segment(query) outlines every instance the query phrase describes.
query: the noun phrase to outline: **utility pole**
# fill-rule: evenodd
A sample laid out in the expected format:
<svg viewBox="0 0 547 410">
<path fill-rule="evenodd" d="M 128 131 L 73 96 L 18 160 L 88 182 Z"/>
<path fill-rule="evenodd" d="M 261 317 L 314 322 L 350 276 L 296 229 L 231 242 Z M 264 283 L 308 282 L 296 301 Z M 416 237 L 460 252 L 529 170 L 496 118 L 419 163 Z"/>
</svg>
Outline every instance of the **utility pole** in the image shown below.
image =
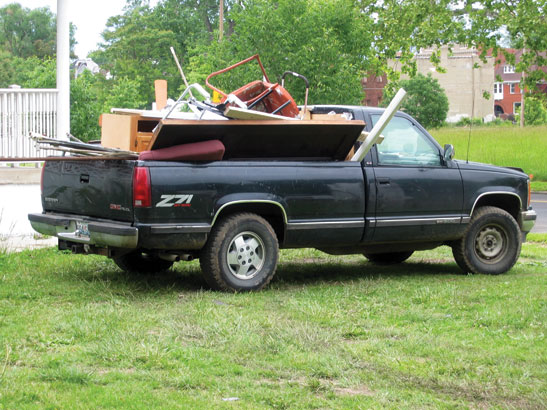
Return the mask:
<svg viewBox="0 0 547 410">
<path fill-rule="evenodd" d="M 223 26 L 224 6 L 224 0 L 220 0 L 219 11 L 219 42 L 221 42 L 223 38 L 223 33 L 224 29 Z"/>
<path fill-rule="evenodd" d="M 62 140 L 68 140 L 67 133 L 70 132 L 70 49 L 69 35 L 68 0 L 57 0 L 57 44 L 56 67 L 57 109 L 57 115 L 56 138 Z"/>
</svg>

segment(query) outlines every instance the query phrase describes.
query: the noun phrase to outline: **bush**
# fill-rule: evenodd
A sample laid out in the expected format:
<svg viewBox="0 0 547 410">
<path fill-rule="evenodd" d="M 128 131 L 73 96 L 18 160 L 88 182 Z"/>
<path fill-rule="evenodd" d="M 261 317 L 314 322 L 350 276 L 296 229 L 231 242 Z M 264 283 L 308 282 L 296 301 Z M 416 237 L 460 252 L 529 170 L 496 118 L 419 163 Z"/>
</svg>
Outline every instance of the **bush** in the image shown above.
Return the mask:
<svg viewBox="0 0 547 410">
<path fill-rule="evenodd" d="M 530 96 L 525 98 L 525 125 L 540 125 L 547 124 L 547 109 L 544 100 L 538 97 Z M 520 107 L 518 107 L 516 115 L 516 122 L 520 124 Z"/>
<path fill-rule="evenodd" d="M 449 106 L 448 100 L 444 91 L 437 80 L 430 75 L 426 76 L 419 74 L 408 80 L 402 80 L 394 87 L 384 90 L 384 96 L 382 105 L 387 106 L 393 97 L 396 89 L 400 86 L 406 90 L 407 94 L 401 109 L 417 119 L 425 128 L 437 128 L 443 126 L 445 120 L 448 112 Z"/>
<path fill-rule="evenodd" d="M 88 141 L 100 138 L 100 128 L 98 122 L 99 115 L 101 114 L 101 105 L 97 97 L 97 89 L 94 76 L 88 71 L 85 71 L 75 79 L 71 79 L 70 90 L 71 98 L 70 117 L 70 122 L 71 134 L 84 141 Z"/>
</svg>

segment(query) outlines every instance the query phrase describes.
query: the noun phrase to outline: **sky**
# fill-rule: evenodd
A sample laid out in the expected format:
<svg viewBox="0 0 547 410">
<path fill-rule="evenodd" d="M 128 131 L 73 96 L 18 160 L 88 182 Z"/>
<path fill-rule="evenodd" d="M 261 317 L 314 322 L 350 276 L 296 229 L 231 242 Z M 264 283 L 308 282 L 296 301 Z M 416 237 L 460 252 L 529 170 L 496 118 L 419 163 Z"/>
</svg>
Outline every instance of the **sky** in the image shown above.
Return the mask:
<svg viewBox="0 0 547 410">
<path fill-rule="evenodd" d="M 89 52 L 97 49 L 97 44 L 102 40 L 100 34 L 105 28 L 107 19 L 111 16 L 121 14 L 126 3 L 126 0 L 68 0 L 67 3 L 69 8 L 68 13 L 70 21 L 77 27 L 75 38 L 77 42 L 75 49 L 75 53 L 81 58 L 85 58 Z M 18 3 L 27 8 L 32 9 L 42 7 L 49 7 L 52 12 L 56 14 L 57 10 L 57 0 L 0 0 L 0 7 L 13 3 Z M 157 3 L 157 1 L 151 1 L 151 5 Z"/>
</svg>

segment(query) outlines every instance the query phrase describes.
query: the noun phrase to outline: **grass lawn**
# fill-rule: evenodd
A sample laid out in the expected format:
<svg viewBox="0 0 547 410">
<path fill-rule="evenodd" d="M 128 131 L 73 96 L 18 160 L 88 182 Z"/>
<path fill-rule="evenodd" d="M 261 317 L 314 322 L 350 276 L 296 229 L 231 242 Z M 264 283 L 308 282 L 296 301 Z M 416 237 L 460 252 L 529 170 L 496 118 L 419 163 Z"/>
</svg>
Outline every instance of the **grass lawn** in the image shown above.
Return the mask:
<svg viewBox="0 0 547 410">
<path fill-rule="evenodd" d="M 547 349 L 545 341 L 545 322 L 547 315 L 547 235 L 534 235 L 535 243 L 524 243 L 521 258 L 514 269 L 502 276 L 460 275 L 448 248 L 416 253 L 405 265 L 376 267 L 358 256 L 333 257 L 313 250 L 283 251 L 277 276 L 265 291 L 251 294 L 229 294 L 206 291 L 196 262 L 176 264 L 174 270 L 160 277 L 133 276 L 121 272 L 106 257 L 76 256 L 50 249 L 0 255 L 0 408 L 10 408 L 267 408 L 487 408 L 545 408 L 547 401 Z"/>
<path fill-rule="evenodd" d="M 473 127 L 471 131 L 471 139 L 469 153 L 469 160 L 472 161 L 488 163 L 500 166 L 513 166 L 522 168 L 526 173 L 534 175 L 534 181 L 547 181 L 547 162 L 544 157 L 547 152 L 547 125 L 541 126 L 527 126 L 523 130 L 518 127 L 508 126 L 490 127 L 486 126 L 480 127 Z M 449 143 L 453 144 L 456 150 L 456 158 L 466 160 L 469 135 L 469 128 L 460 128 L 446 127 L 431 131 L 432 136 L 442 145 Z"/>
<path fill-rule="evenodd" d="M 531 183 L 531 187 L 532 191 L 537 192 L 547 192 L 547 181 L 532 181 Z"/>
</svg>

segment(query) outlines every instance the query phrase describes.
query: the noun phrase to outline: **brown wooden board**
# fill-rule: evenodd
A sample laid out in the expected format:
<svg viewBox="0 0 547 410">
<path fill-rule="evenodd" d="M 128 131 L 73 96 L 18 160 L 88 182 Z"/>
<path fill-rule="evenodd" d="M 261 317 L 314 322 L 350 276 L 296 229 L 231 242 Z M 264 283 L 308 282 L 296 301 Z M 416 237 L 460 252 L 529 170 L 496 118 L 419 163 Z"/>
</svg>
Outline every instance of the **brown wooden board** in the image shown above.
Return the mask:
<svg viewBox="0 0 547 410">
<path fill-rule="evenodd" d="M 222 141 L 226 149 L 224 159 L 278 158 L 314 158 L 338 160 L 344 159 L 366 125 L 363 121 L 317 120 L 288 121 L 248 120 L 172 120 L 168 119 L 160 122 L 150 143 L 149 149 L 153 150 L 182 144 L 214 139 L 218 139 Z"/>
</svg>

